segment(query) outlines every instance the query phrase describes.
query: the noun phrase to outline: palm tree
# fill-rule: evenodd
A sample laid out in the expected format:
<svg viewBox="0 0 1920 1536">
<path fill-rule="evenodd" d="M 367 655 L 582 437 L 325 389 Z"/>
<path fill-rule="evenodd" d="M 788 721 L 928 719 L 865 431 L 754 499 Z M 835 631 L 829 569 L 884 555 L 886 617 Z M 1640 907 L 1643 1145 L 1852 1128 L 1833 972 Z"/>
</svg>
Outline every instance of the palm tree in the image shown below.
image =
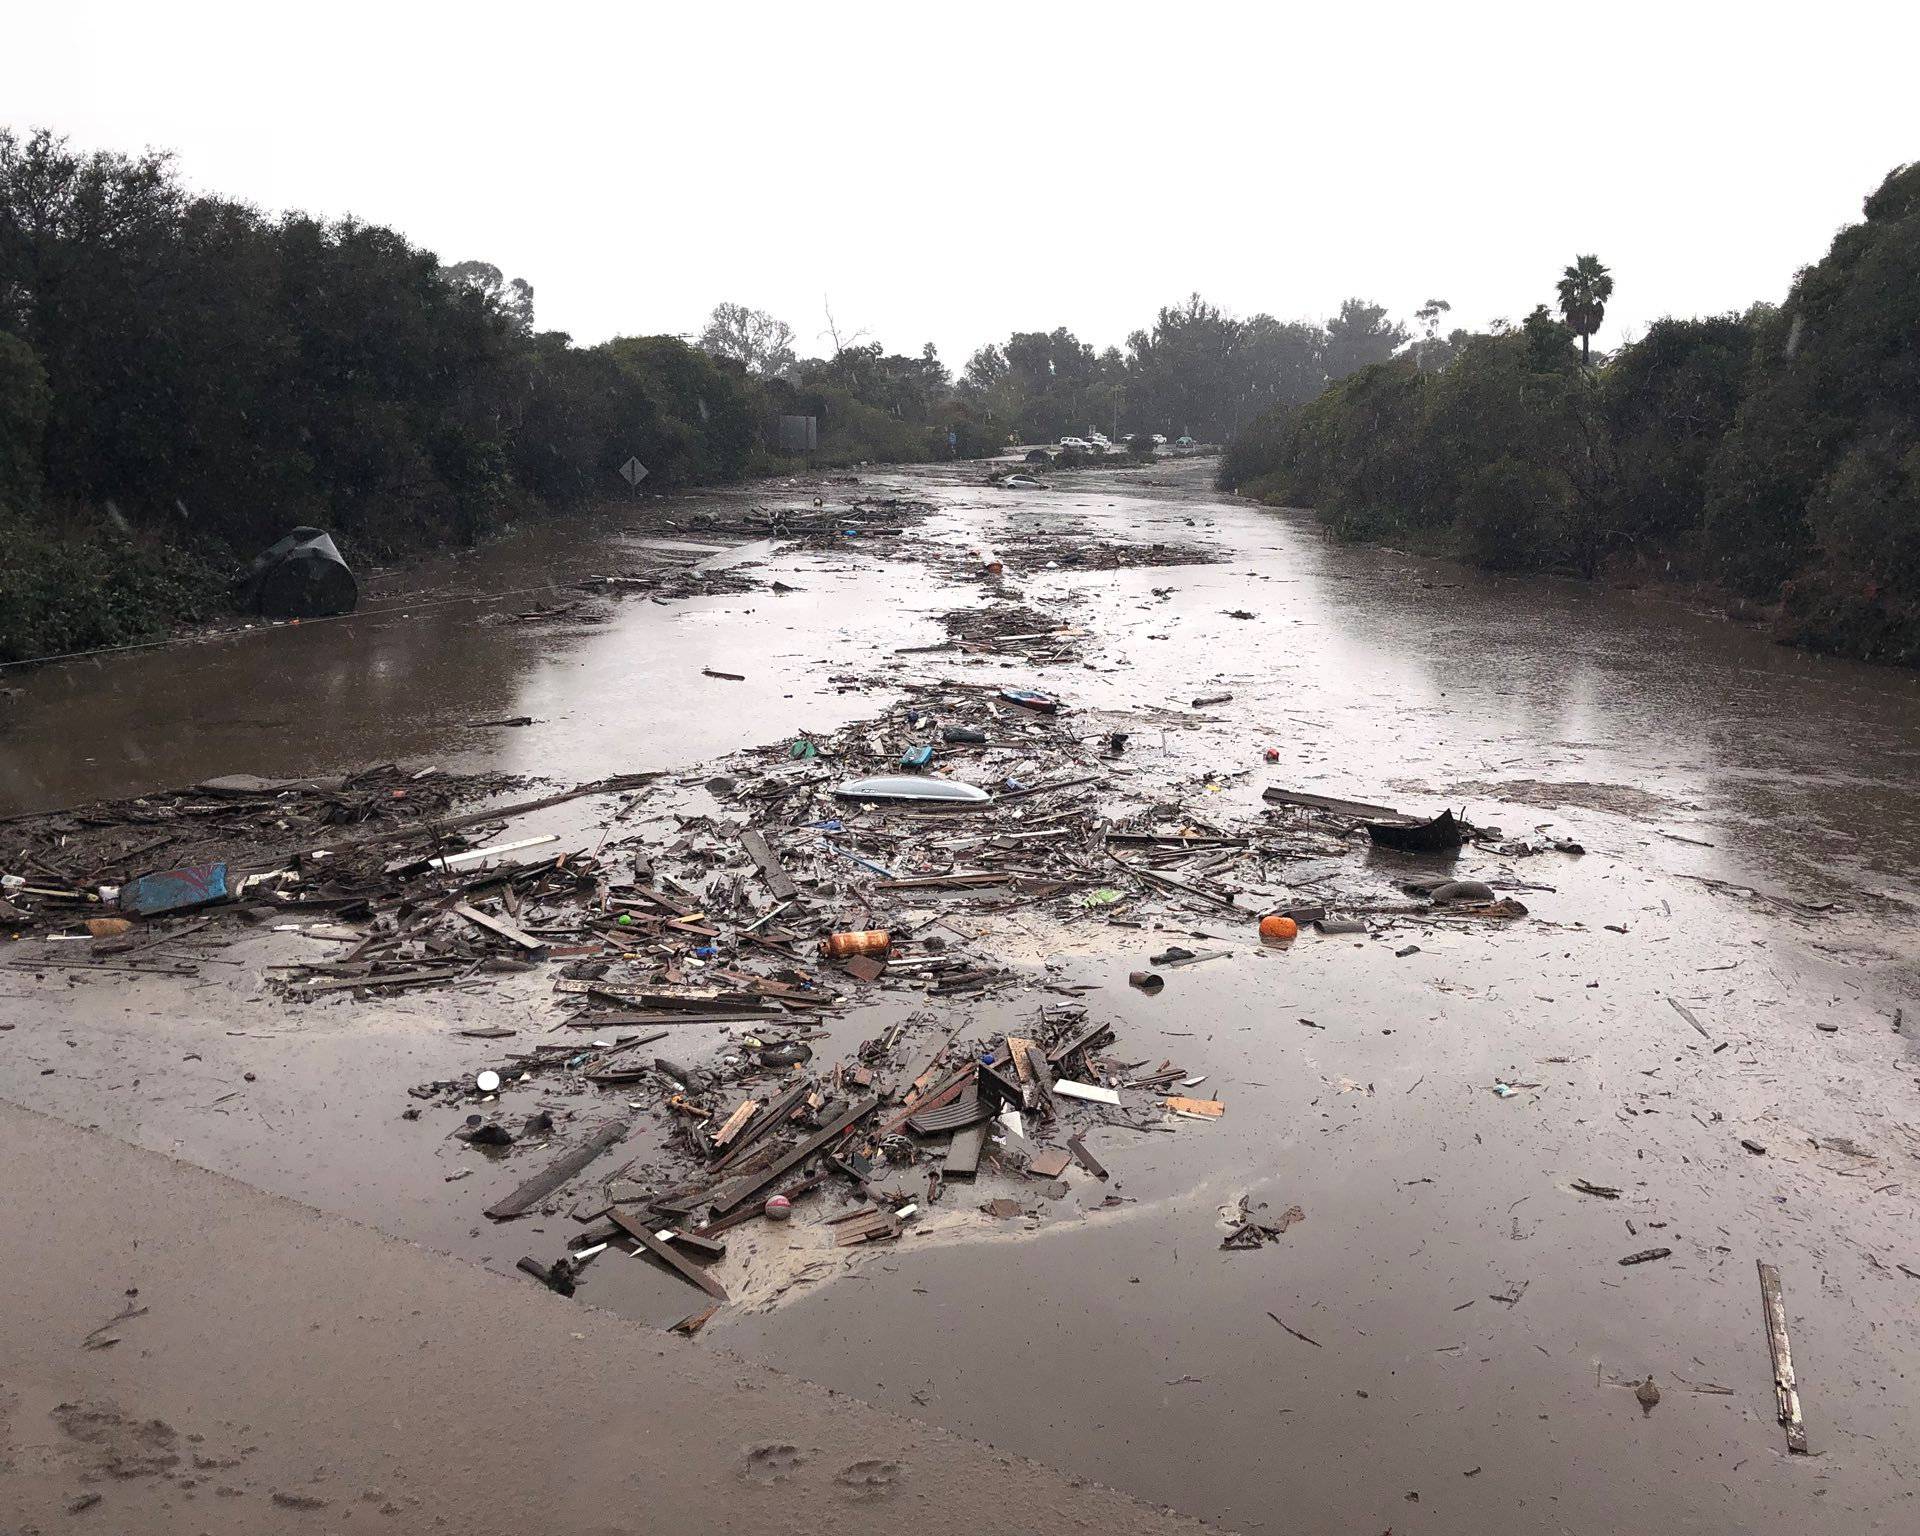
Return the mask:
<svg viewBox="0 0 1920 1536">
<path fill-rule="evenodd" d="M 1609 271 L 1594 255 L 1582 255 L 1566 268 L 1557 288 L 1562 314 L 1568 326 L 1581 338 L 1583 366 L 1589 362 L 1589 338 L 1598 328 L 1604 317 L 1606 302 L 1613 290 L 1613 280 Z"/>
</svg>

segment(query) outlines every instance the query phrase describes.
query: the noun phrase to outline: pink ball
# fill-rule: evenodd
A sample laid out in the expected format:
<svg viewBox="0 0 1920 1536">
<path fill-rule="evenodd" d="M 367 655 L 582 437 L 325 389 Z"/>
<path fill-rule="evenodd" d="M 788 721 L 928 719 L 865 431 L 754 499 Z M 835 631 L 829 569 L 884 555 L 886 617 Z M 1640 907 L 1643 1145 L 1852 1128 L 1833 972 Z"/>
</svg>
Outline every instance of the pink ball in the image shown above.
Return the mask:
<svg viewBox="0 0 1920 1536">
<path fill-rule="evenodd" d="M 790 1219 L 792 1208 L 790 1198 L 777 1194 L 768 1198 L 763 1211 L 769 1220 L 784 1221 Z"/>
</svg>

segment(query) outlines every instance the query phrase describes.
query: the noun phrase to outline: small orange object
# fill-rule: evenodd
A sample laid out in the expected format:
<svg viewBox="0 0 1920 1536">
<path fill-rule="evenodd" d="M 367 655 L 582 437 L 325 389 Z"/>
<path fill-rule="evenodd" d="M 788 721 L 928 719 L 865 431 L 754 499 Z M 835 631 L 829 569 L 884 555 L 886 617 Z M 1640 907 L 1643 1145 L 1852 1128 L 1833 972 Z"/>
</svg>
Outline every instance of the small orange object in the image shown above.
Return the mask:
<svg viewBox="0 0 1920 1536">
<path fill-rule="evenodd" d="M 87 918 L 85 925 L 89 933 L 95 938 L 107 938 L 123 936 L 131 931 L 133 924 L 125 918 L 112 917 Z"/>
<path fill-rule="evenodd" d="M 891 943 L 890 932 L 882 930 L 848 931 L 831 934 L 821 941 L 820 953 L 827 958 L 842 959 L 854 956 L 885 957 L 890 953 Z"/>
<path fill-rule="evenodd" d="M 1274 914 L 1263 917 L 1259 924 L 1259 934 L 1263 939 L 1274 940 L 1291 940 L 1298 936 L 1298 926 L 1294 919 L 1284 915 Z"/>
</svg>

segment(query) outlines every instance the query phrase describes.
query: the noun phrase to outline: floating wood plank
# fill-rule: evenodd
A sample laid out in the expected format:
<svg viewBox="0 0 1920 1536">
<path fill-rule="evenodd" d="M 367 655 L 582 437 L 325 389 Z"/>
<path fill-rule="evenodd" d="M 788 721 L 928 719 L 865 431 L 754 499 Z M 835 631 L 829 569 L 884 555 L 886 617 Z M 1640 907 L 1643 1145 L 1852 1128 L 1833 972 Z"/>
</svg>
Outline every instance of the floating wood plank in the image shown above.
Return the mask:
<svg viewBox="0 0 1920 1536">
<path fill-rule="evenodd" d="M 1104 1181 L 1109 1177 L 1108 1171 L 1093 1155 L 1086 1146 L 1082 1137 L 1077 1134 L 1068 1139 L 1067 1145 L 1075 1160 L 1089 1173 L 1098 1179 Z"/>
<path fill-rule="evenodd" d="M 1225 1104 L 1217 1100 L 1202 1100 L 1181 1096 L 1168 1096 L 1164 1101 L 1165 1107 L 1171 1112 L 1206 1118 L 1218 1118 L 1224 1115 Z"/>
<path fill-rule="evenodd" d="M 1046 1054 L 1050 1065 L 1057 1067 L 1078 1051 L 1091 1047 L 1105 1037 L 1112 1035 L 1114 1027 L 1109 1023 L 1096 1023 L 1088 1026 L 1077 1034 L 1064 1041 Z"/>
<path fill-rule="evenodd" d="M 694 903 L 670 896 L 653 887 L 642 884 L 635 884 L 632 888 L 636 894 L 649 903 L 662 907 L 683 917 L 697 914 L 699 909 Z"/>
<path fill-rule="evenodd" d="M 875 890 L 952 890 L 983 888 L 1006 884 L 1014 878 L 1011 874 L 985 871 L 941 875 L 878 880 L 872 883 Z"/>
<path fill-rule="evenodd" d="M 425 984 L 452 979 L 466 974 L 466 967 L 437 967 L 353 978 L 345 978 L 306 983 L 300 989 L 307 993 L 321 993 L 362 988 L 389 988 Z"/>
<path fill-rule="evenodd" d="M 745 1127 L 760 1107 L 757 1101 L 749 1096 L 737 1106 L 714 1134 L 711 1143 L 715 1150 L 724 1149 Z"/>
<path fill-rule="evenodd" d="M 729 1300 L 724 1287 L 699 1267 L 661 1241 L 647 1224 L 617 1209 L 610 1213 L 609 1220 L 653 1256 L 682 1278 L 695 1285 L 721 1302 Z"/>
<path fill-rule="evenodd" d="M 1393 808 L 1307 793 L 1290 791 L 1277 787 L 1270 787 L 1263 791 L 1263 799 L 1270 803 L 1283 804 L 1366 820 L 1381 820 L 1402 819 L 1402 813 Z"/>
<path fill-rule="evenodd" d="M 755 829 L 740 833 L 740 841 L 752 860 L 760 870 L 770 894 L 778 901 L 787 901 L 798 895 L 798 888 L 768 844 L 764 835 Z"/>
<path fill-rule="evenodd" d="M 638 1082 L 648 1079 L 653 1070 L 650 1065 L 636 1063 L 593 1070 L 585 1074 L 586 1080 L 592 1084 L 607 1086 Z"/>
<path fill-rule="evenodd" d="M 789 1016 L 784 1012 L 761 1006 L 759 999 L 750 994 L 706 988 L 698 992 L 662 992 L 649 988 L 645 982 L 626 984 L 615 978 L 585 979 L 558 977 L 553 982 L 554 992 L 567 995 L 596 995 L 663 1012 L 676 1012 L 705 1010 L 735 1014 L 745 1012 L 757 1017 L 780 1018 Z"/>
<path fill-rule="evenodd" d="M 465 902 L 458 902 L 451 908 L 456 915 L 490 933 L 534 954 L 544 953 L 547 948 L 545 942 L 528 934 L 510 922 L 482 912 Z"/>
<path fill-rule="evenodd" d="M 1049 1179 L 1057 1178 L 1066 1171 L 1070 1161 L 1068 1153 L 1055 1150 L 1049 1150 L 1036 1154 L 1029 1162 L 1029 1171 L 1039 1177 Z"/>
<path fill-rule="evenodd" d="M 614 1122 L 603 1127 L 583 1145 L 560 1157 L 485 1211 L 488 1217 L 497 1221 L 519 1216 L 545 1199 L 627 1135 L 631 1125 L 626 1122 Z"/>
<path fill-rule="evenodd" d="M 420 870 L 456 871 L 490 858 L 558 841 L 558 834 L 548 834 L 517 840 L 510 843 L 491 845 L 443 856 L 411 861 L 402 861 L 398 866 L 389 866 L 388 873 L 407 873 Z"/>
<path fill-rule="evenodd" d="M 861 1214 L 861 1219 L 847 1222 L 835 1232 L 835 1247 L 857 1246 L 883 1238 L 897 1238 L 902 1230 L 902 1224 L 890 1211 L 877 1210 Z"/>
<path fill-rule="evenodd" d="M 794 1084 L 774 1097 L 769 1103 L 764 1114 L 750 1122 L 744 1130 L 736 1132 L 733 1143 L 715 1165 L 716 1171 L 723 1170 L 744 1158 L 752 1149 L 784 1123 L 809 1091 L 809 1084 L 803 1080 Z"/>
<path fill-rule="evenodd" d="M 1053 1075 L 1043 1054 L 1037 1044 L 1028 1041 L 1023 1054 L 1026 1068 L 1026 1087 L 1031 1089 L 1033 1101 L 1029 1106 L 1040 1111 L 1048 1118 L 1054 1113 L 1052 1093 Z"/>
<path fill-rule="evenodd" d="M 820 1131 L 804 1139 L 777 1161 L 765 1174 L 754 1177 L 747 1188 L 714 1206 L 713 1214 L 717 1219 L 743 1204 L 767 1186 L 776 1182 L 836 1139 L 854 1124 L 878 1107 L 878 1096 L 869 1095 L 847 1106 L 831 1118 Z"/>
<path fill-rule="evenodd" d="M 1774 1376 L 1778 1420 L 1785 1428 L 1789 1452 L 1808 1454 L 1808 1445 L 1791 1355 L 1782 1284 L 1777 1267 L 1758 1261 L 1757 1266 Z"/>
<path fill-rule="evenodd" d="M 726 1244 L 715 1238 L 698 1232 L 675 1229 L 667 1229 L 664 1234 L 664 1240 L 709 1260 L 717 1260 L 725 1256 Z"/>
<path fill-rule="evenodd" d="M 567 1026 L 600 1030 L 627 1026 L 678 1027 L 718 1024 L 778 1022 L 806 1026 L 819 1022 L 816 1017 L 748 1009 L 689 1012 L 670 1010 L 648 1013 L 585 1015 L 565 1021 Z M 592 990 L 589 997 L 626 1001 L 620 995 Z"/>
<path fill-rule="evenodd" d="M 1244 837 L 1205 836 L 1194 834 L 1146 834 L 1114 832 L 1105 833 L 1104 839 L 1107 843 L 1131 847 L 1176 848 L 1245 848 L 1252 845 L 1252 840 Z"/>
<path fill-rule="evenodd" d="M 941 1174 L 946 1179 L 974 1179 L 977 1174 L 979 1160 L 984 1148 L 987 1127 L 982 1121 L 955 1131 L 948 1146 Z"/>
</svg>

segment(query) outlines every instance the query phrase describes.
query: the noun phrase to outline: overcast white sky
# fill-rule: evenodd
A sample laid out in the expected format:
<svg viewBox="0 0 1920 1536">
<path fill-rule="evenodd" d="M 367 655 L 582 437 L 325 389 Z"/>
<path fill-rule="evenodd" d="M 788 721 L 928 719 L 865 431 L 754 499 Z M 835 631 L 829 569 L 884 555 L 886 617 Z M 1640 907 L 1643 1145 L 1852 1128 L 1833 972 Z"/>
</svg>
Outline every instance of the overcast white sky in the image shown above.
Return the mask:
<svg viewBox="0 0 1920 1536">
<path fill-rule="evenodd" d="M 1117 343 L 1193 289 L 1234 312 L 1323 317 L 1347 294 L 1373 297 L 1404 317 L 1430 295 L 1451 299 L 1457 324 L 1524 315 L 1577 252 L 1597 252 L 1617 276 L 1602 345 L 1662 315 L 1713 312 L 1779 296 L 1893 165 L 1920 155 L 1920 5 L 1539 5 L 910 4 L 436 5 L 68 4 L 13 11 L 0 64 L 0 122 L 55 128 L 85 147 L 173 149 L 190 184 L 261 205 L 389 223 L 450 260 L 480 257 L 534 283 L 539 324 L 591 342 L 619 333 L 691 332 L 721 298 L 771 309 L 796 327 L 802 352 L 824 350 L 823 298 L 846 329 L 908 351 L 931 339 L 955 367 L 981 342 L 1063 324 L 1097 345 Z"/>
</svg>

